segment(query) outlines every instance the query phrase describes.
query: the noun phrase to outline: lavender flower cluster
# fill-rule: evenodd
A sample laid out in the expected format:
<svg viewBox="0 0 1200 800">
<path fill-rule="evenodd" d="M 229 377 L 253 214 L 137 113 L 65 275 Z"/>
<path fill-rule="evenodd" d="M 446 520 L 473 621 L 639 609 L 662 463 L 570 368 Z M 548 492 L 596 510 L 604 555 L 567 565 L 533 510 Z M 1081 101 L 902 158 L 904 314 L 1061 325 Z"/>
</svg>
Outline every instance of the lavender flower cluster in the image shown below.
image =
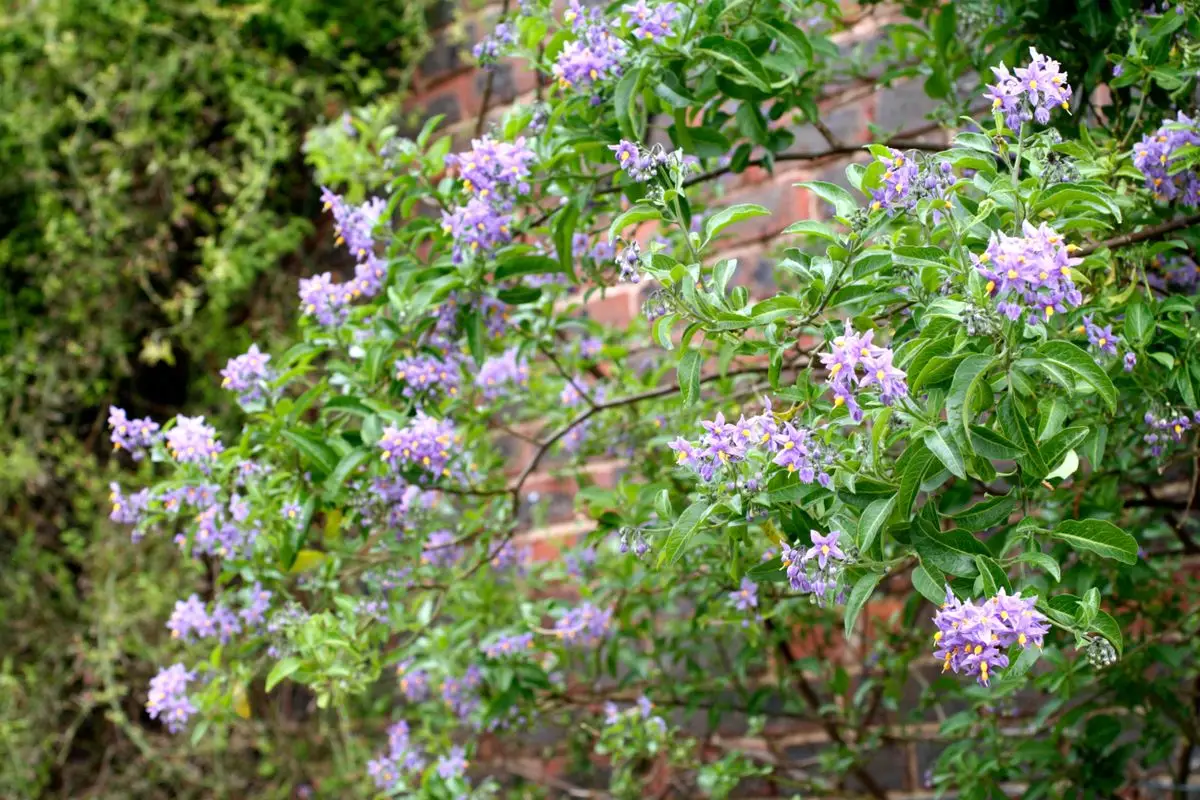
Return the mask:
<svg viewBox="0 0 1200 800">
<path fill-rule="evenodd" d="M 497 62 L 516 42 L 515 36 L 511 26 L 506 23 L 498 23 L 490 35 L 483 38 L 474 46 L 472 53 L 477 63 L 490 71 Z"/>
<path fill-rule="evenodd" d="M 554 630 L 557 637 L 568 647 L 581 648 L 596 646 L 607 638 L 610 632 L 612 620 L 612 609 L 601 609 L 591 603 L 585 602 L 570 610 L 555 622 Z"/>
<path fill-rule="evenodd" d="M 626 140 L 622 140 L 616 145 L 609 145 L 608 149 L 613 151 L 620 167 L 633 180 L 639 182 L 645 182 L 651 179 L 660 167 L 667 166 L 670 157 L 660 145 L 655 145 L 649 149 L 640 148 L 636 143 Z"/>
<path fill-rule="evenodd" d="M 845 405 L 855 423 L 863 419 L 864 413 L 855 396 L 855 392 L 877 387 L 881 402 L 889 406 L 908 393 L 905 372 L 893 365 L 894 354 L 891 349 L 877 346 L 872 343 L 874 331 L 857 334 L 847 320 L 843 334 L 833 339 L 831 352 L 820 354 L 819 358 L 828 371 L 827 381 L 834 394 L 834 407 Z M 861 376 L 858 371 L 860 365 L 863 370 Z"/>
<path fill-rule="evenodd" d="M 807 548 L 800 544 L 789 546 L 785 544 L 780 556 L 792 589 L 803 594 L 811 594 L 817 603 L 823 606 L 832 590 L 839 589 L 842 570 L 847 557 L 839 545 L 840 532 L 831 530 L 827 535 L 814 530 L 810 532 L 813 547 Z M 844 591 L 839 591 L 836 602 L 844 603 Z"/>
<path fill-rule="evenodd" d="M 209 470 L 210 464 L 224 449 L 223 445 L 217 440 L 215 428 L 205 424 L 203 416 L 189 417 L 178 415 L 175 424 L 165 435 L 167 448 L 178 463 L 189 463 L 198 465 L 205 471 Z"/>
<path fill-rule="evenodd" d="M 1020 319 L 1027 307 L 1049 320 L 1055 312 L 1064 313 L 1068 307 L 1082 304 L 1082 294 L 1075 286 L 1070 274 L 1071 269 L 1083 260 L 1071 257 L 1073 246 L 1066 245 L 1062 236 L 1044 223 L 1037 227 L 1026 221 L 1023 226 L 1024 236 L 1016 237 L 994 231 L 984 255 L 972 256 L 976 268 L 987 281 L 987 292 L 998 299 L 997 309 L 1011 320 Z"/>
<path fill-rule="evenodd" d="M 1030 50 L 1031 62 L 1025 67 L 1017 68 L 1010 73 L 1004 63 L 992 68 L 998 83 L 989 86 L 984 96 L 992 101 L 993 109 L 1003 113 L 1006 125 L 1014 131 L 1019 131 L 1022 125 L 1032 119 L 1041 124 L 1048 123 L 1052 109 L 1059 108 L 1069 110 L 1072 90 L 1067 81 L 1067 74 L 1061 71 L 1059 63 L 1042 55 L 1031 46 Z"/>
<path fill-rule="evenodd" d="M 911 191 L 918 178 L 919 166 L 911 157 L 899 151 L 889 148 L 889 158 L 886 169 L 882 177 L 883 184 L 880 188 L 872 190 L 872 211 L 884 209 L 892 212 L 911 208 L 916 200 Z"/>
<path fill-rule="evenodd" d="M 612 701 L 605 702 L 605 725 L 613 725 L 625 720 L 643 723 L 654 728 L 660 733 L 666 733 L 666 721 L 653 713 L 654 705 L 645 695 L 640 695 L 636 701 L 635 705 L 623 711 Z"/>
<path fill-rule="evenodd" d="M 818 482 L 828 488 L 832 479 L 825 469 L 833 455 L 821 447 L 809 429 L 788 423 L 781 425 L 775 419 L 769 403 L 764 403 L 764 412 L 748 419 L 743 415 L 737 423 L 727 423 L 722 413 L 718 413 L 714 421 L 701 423 L 706 433 L 696 445 L 680 437 L 668 446 L 676 452 L 677 463 L 692 469 L 705 481 L 711 481 L 719 470 L 728 465 L 744 462 L 750 454 L 761 450 L 777 465 L 796 475 L 802 483 Z"/>
<path fill-rule="evenodd" d="M 440 358 L 428 355 L 415 355 L 400 359 L 395 362 L 395 378 L 404 382 L 403 393 L 405 397 L 414 398 L 427 395 L 434 397 L 445 396 L 456 397 L 460 391 L 461 376 L 460 369 L 461 359 L 452 353 Z"/>
<path fill-rule="evenodd" d="M 396 469 L 412 466 L 418 467 L 433 475 L 450 477 L 451 446 L 460 442 L 461 438 L 455 431 L 453 423 L 449 420 L 438 420 L 419 410 L 408 426 L 401 428 L 391 425 L 384 430 L 379 445 L 384 452 L 382 458 Z"/>
<path fill-rule="evenodd" d="M 1176 119 L 1167 121 L 1153 133 L 1146 135 L 1134 149 L 1133 164 L 1144 174 L 1147 187 L 1159 201 L 1180 200 L 1183 204 L 1194 207 L 1200 205 L 1200 175 L 1194 170 L 1175 171 L 1175 162 L 1182 148 L 1200 146 L 1200 128 L 1194 119 L 1179 111 Z"/>
<path fill-rule="evenodd" d="M 577 32 L 578 38 L 566 43 L 560 51 L 552 68 L 552 73 L 562 88 L 575 88 L 589 86 L 601 80 L 620 77 L 623 71 L 622 65 L 628 53 L 628 45 L 611 31 L 609 23 L 600 9 L 585 9 L 578 0 L 570 0 L 564 16 L 565 23 Z"/>
<path fill-rule="evenodd" d="M 177 663 L 161 670 L 151 679 L 146 707 L 150 719 L 161 719 L 171 733 L 176 733 L 184 727 L 189 719 L 198 710 L 187 695 L 187 688 L 190 682 L 196 678 L 195 673 L 186 669 L 183 664 Z"/>
<path fill-rule="evenodd" d="M 937 646 L 934 656 L 943 660 L 943 671 L 951 669 L 957 674 L 975 675 L 980 685 L 989 686 L 991 670 L 1008 666 L 1010 660 L 1004 650 L 1014 645 L 1023 646 L 1034 645 L 1040 647 L 1049 628 L 1047 618 L 1035 609 L 1036 598 L 1026 598 L 1016 595 L 1008 595 L 1002 587 L 998 594 L 979 605 L 970 600 L 960 602 L 947 587 L 945 602 L 933 618 L 938 631 L 933 638 Z"/>
<path fill-rule="evenodd" d="M 671 34 L 673 25 L 679 20 L 680 15 L 676 3 L 668 2 L 656 7 L 647 6 L 646 0 L 638 0 L 637 4 L 626 4 L 622 8 L 633 28 L 632 32 L 635 38 L 661 43 Z"/>
<path fill-rule="evenodd" d="M 146 451 L 158 441 L 160 429 L 158 424 L 148 417 L 140 419 L 129 420 L 126 410 L 115 406 L 110 406 L 108 421 L 111 431 L 110 438 L 114 451 L 123 449 L 131 454 L 134 460 L 142 460 Z"/>
<path fill-rule="evenodd" d="M 249 600 L 240 611 L 234 611 L 230 606 L 218 603 L 210 614 L 195 593 L 185 600 L 177 601 L 166 626 L 171 632 L 172 637 L 188 643 L 196 639 L 217 638 L 223 645 L 242 632 L 244 624 L 251 628 L 261 625 L 270 606 L 272 592 L 264 589 L 258 582 L 249 589 Z"/>
<path fill-rule="evenodd" d="M 426 768 L 427 760 L 423 753 L 411 743 L 408 723 L 400 721 L 388 729 L 388 749 L 386 753 L 368 762 L 367 773 L 380 791 L 392 793 L 404 788 L 405 777 L 416 776 Z"/>
<path fill-rule="evenodd" d="M 1185 433 L 1195 424 L 1200 424 L 1200 411 L 1196 411 L 1192 417 L 1182 414 L 1169 415 L 1164 417 L 1159 417 L 1147 411 L 1144 416 L 1144 422 L 1151 430 L 1143 436 L 1144 442 L 1150 446 L 1151 454 L 1156 457 L 1161 456 L 1169 442 L 1181 443 Z"/>
<path fill-rule="evenodd" d="M 376 256 L 374 232 L 381 222 L 387 203 L 381 198 L 373 198 L 359 206 L 349 204 L 342 197 L 323 186 L 322 197 L 325 208 L 334 215 L 338 244 L 345 244 L 356 260 L 355 277 L 346 283 L 337 283 L 328 271 L 300 281 L 299 292 L 302 314 L 316 319 L 321 325 L 330 326 L 340 324 L 348 317 L 350 303 L 357 297 L 372 297 L 381 290 L 386 273 L 385 263 Z"/>
<path fill-rule="evenodd" d="M 268 366 L 271 356 L 261 352 L 256 344 L 252 344 L 246 353 L 230 359 L 221 371 L 222 379 L 222 387 L 238 393 L 239 401 L 245 403 L 257 402 L 263 398 L 263 385 L 275 378 L 274 373 Z"/>
<path fill-rule="evenodd" d="M 501 355 L 489 358 L 480 368 L 476 377 L 476 384 L 482 391 L 484 397 L 489 400 L 494 400 L 516 387 L 525 387 L 528 383 L 529 374 L 527 364 L 524 360 L 518 359 L 516 349 L 510 349 Z"/>
<path fill-rule="evenodd" d="M 467 203 L 443 213 L 442 227 L 454 240 L 453 261 L 458 264 L 477 254 L 485 254 L 511 240 L 512 212 L 512 196 L 530 192 L 531 165 L 536 157 L 522 136 L 514 143 L 499 142 L 489 136 L 472 141 L 472 150 L 462 154 L 451 154 L 446 157 L 447 166 L 458 170 L 464 186 L 471 196 Z"/>
</svg>

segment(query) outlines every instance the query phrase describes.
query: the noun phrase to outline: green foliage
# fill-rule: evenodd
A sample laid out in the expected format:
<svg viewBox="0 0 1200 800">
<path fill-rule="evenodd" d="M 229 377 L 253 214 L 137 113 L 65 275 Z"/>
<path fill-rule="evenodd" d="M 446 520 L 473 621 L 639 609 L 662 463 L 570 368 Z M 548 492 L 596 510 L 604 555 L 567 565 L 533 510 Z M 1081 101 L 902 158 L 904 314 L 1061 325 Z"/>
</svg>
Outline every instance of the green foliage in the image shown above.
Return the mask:
<svg viewBox="0 0 1200 800">
<path fill-rule="evenodd" d="M 304 134 L 320 117 L 375 97 L 382 103 L 402 87 L 424 44 L 423 5 L 398 2 L 351 5 L 302 0 L 249 4 L 140 0 L 22 0 L 7 4 L 0 27 L 0 401 L 5 410 L 0 447 L 0 498 L 6 510 L 0 552 L 6 566 L 0 591 L 5 706 L 0 711 L 0 796 L 29 798 L 49 786 L 67 796 L 159 796 L 162 781 L 208 796 L 243 790 L 164 755 L 142 726 L 139 704 L 128 702 L 129 685 L 143 686 L 162 637 L 162 619 L 183 586 L 159 574 L 170 547 L 137 552 L 107 523 L 104 499 L 117 470 L 104 463 L 108 446 L 102 431 L 109 403 L 141 410 L 215 404 L 216 394 L 196 376 L 219 365 L 251 336 L 272 338 L 288 328 L 293 286 L 285 275 L 319 246 L 317 191 L 299 153 Z"/>
</svg>

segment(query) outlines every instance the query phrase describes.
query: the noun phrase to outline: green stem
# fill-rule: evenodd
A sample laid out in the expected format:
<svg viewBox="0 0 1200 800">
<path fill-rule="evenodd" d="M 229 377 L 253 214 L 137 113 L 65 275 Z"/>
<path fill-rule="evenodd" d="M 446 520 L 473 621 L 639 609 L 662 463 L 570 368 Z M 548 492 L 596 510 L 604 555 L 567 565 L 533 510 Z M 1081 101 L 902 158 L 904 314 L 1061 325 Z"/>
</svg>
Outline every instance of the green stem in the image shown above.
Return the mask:
<svg viewBox="0 0 1200 800">
<path fill-rule="evenodd" d="M 1019 187 L 1022 164 L 1022 157 L 1024 145 L 1024 137 L 1026 129 L 1026 123 L 1022 123 L 1018 136 L 1018 140 L 1012 172 L 1012 178 L 1014 194 L 1014 202 L 1016 217 L 1016 234 L 1019 236 L 1023 219 L 1023 210 Z"/>
</svg>

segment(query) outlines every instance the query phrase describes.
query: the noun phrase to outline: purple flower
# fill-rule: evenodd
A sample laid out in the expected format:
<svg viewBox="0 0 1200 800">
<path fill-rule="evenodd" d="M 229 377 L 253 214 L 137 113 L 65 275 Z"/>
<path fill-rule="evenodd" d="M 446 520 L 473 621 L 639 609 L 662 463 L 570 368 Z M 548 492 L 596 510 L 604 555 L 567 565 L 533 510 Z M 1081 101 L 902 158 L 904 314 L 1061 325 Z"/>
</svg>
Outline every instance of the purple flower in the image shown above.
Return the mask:
<svg viewBox="0 0 1200 800">
<path fill-rule="evenodd" d="M 442 696 L 444 701 L 455 713 L 461 719 L 466 719 L 480 706 L 480 702 L 477 691 L 482 684 L 482 673 L 477 665 L 471 664 L 462 677 L 449 676 L 444 679 L 442 687 Z"/>
<path fill-rule="evenodd" d="M 893 365 L 894 354 L 890 349 L 876 346 L 872 342 L 874 331 L 857 334 L 847 320 L 844 333 L 833 340 L 831 352 L 820 354 L 819 358 L 828 371 L 827 381 L 834 394 L 834 406 L 846 405 L 853 421 L 861 421 L 863 414 L 852 392 L 856 389 L 868 389 L 873 386 L 878 388 L 880 399 L 885 405 L 891 405 L 908 393 L 905 373 Z M 861 366 L 864 373 L 860 376 L 857 370 Z"/>
<path fill-rule="evenodd" d="M 211 616 L 211 623 L 215 628 L 219 641 L 224 644 L 241 632 L 242 627 L 237 615 L 233 610 L 223 606 L 217 606 Z"/>
<path fill-rule="evenodd" d="M 641 248 L 637 241 L 631 241 L 623 249 L 617 259 L 617 263 L 620 270 L 619 279 L 624 282 L 636 284 L 640 282 Z"/>
<path fill-rule="evenodd" d="M 110 482 L 110 498 L 112 505 L 109 519 L 120 524 L 135 525 L 141 521 L 150 501 L 150 489 L 143 489 L 129 496 L 123 495 L 119 485 L 115 482 Z M 142 537 L 135 532 L 134 537 L 135 541 Z"/>
<path fill-rule="evenodd" d="M 484 647 L 484 653 L 488 658 L 497 659 L 506 656 L 526 652 L 531 649 L 533 640 L 532 634 L 503 635 Z"/>
<path fill-rule="evenodd" d="M 124 449 L 137 461 L 144 457 L 145 451 L 158 441 L 159 425 L 148 417 L 140 419 L 129 420 L 125 410 L 115 406 L 110 406 L 108 421 L 111 431 L 110 439 L 114 450 Z"/>
<path fill-rule="evenodd" d="M 475 195 L 463 206 L 458 206 L 448 212 L 443 212 L 442 227 L 444 232 L 451 235 L 454 241 L 453 250 L 453 262 L 459 264 L 477 255 L 485 255 L 511 240 L 511 227 L 512 221 L 509 203 L 494 203 Z"/>
<path fill-rule="evenodd" d="M 649 39 L 661 44 L 671 32 L 671 26 L 680 19 L 676 4 L 672 2 L 668 2 L 654 8 L 648 7 L 645 0 L 639 0 L 635 5 L 625 4 L 621 10 L 628 16 L 630 23 L 634 26 L 633 35 L 639 39 Z"/>
<path fill-rule="evenodd" d="M 160 670 L 155 677 L 151 679 L 146 707 L 149 716 L 153 719 L 161 719 L 171 733 L 177 733 L 197 710 L 187 695 L 188 684 L 195 679 L 195 674 L 187 669 L 179 662 L 170 667 Z"/>
<path fill-rule="evenodd" d="M 517 194 L 528 194 L 531 190 L 529 179 L 531 175 L 531 165 L 536 159 L 535 153 L 527 146 L 525 137 L 520 137 L 513 143 L 497 141 L 488 136 L 472 141 L 472 150 L 463 153 L 446 155 L 446 167 L 457 169 L 467 191 L 482 201 L 495 202 L 502 196 Z"/>
<path fill-rule="evenodd" d="M 1116 355 L 1119 338 L 1113 333 L 1111 324 L 1103 327 L 1094 324 L 1091 315 L 1086 315 L 1082 318 L 1084 323 L 1082 327 L 1087 336 L 1090 345 L 1099 351 L 1111 355 Z"/>
<path fill-rule="evenodd" d="M 491 69 L 496 63 L 516 41 L 510 26 L 505 23 L 499 23 L 490 36 L 485 37 L 473 47 L 473 56 L 480 65 L 487 69 Z"/>
<path fill-rule="evenodd" d="M 208 614 L 205 607 L 196 594 L 192 594 L 186 601 L 177 601 L 167 624 L 173 638 L 191 641 L 194 634 L 200 638 L 206 638 L 215 635 L 216 631 L 215 624 Z"/>
<path fill-rule="evenodd" d="M 460 442 L 460 438 L 455 432 L 453 424 L 450 420 L 438 420 L 418 411 L 410 424 L 403 429 L 392 425 L 385 429 L 378 445 L 384 451 L 382 459 L 396 469 L 412 466 L 418 467 L 433 475 L 448 477 L 452 474 L 448 466 L 451 458 L 450 448 Z"/>
<path fill-rule="evenodd" d="M 439 757 L 437 764 L 438 775 L 444 780 L 450 780 L 462 777 L 468 765 L 465 755 L 465 750 L 460 746 L 453 746 L 448 756 Z"/>
<path fill-rule="evenodd" d="M 456 538 L 452 532 L 445 530 L 430 532 L 421 557 L 421 564 L 442 568 L 452 566 L 463 556 L 463 548 L 459 545 L 455 544 Z"/>
<path fill-rule="evenodd" d="M 395 361 L 396 379 L 404 382 L 403 395 L 412 399 L 421 395 L 457 397 L 461 381 L 460 368 L 461 361 L 454 353 L 441 358 L 425 355 L 417 355 Z"/>
<path fill-rule="evenodd" d="M 428 676 L 422 669 L 412 669 L 412 660 L 405 660 L 397 665 L 396 671 L 398 678 L 399 688 L 409 702 L 416 703 L 422 702 L 429 698 L 430 690 Z"/>
<path fill-rule="evenodd" d="M 608 145 L 609 149 L 613 151 L 621 168 L 635 181 L 642 182 L 650 180 L 656 173 L 658 169 L 668 163 L 669 157 L 660 144 L 648 149 L 642 149 L 635 143 L 622 139 L 617 145 Z"/>
<path fill-rule="evenodd" d="M 259 400 L 263 397 L 262 384 L 273 379 L 275 374 L 267 366 L 271 356 L 260 352 L 256 344 L 252 344 L 246 353 L 229 360 L 225 368 L 219 373 L 223 376 L 222 387 L 238 393 L 240 402 L 251 402 Z"/>
<path fill-rule="evenodd" d="M 215 459 L 224 450 L 223 446 L 216 438 L 216 429 L 204 423 L 204 417 L 187 417 L 180 415 L 176 417 L 176 425 L 166 433 L 166 444 L 172 455 L 178 462 L 196 464 L 207 470 L 210 462 Z"/>
<path fill-rule="evenodd" d="M 269 609 L 272 596 L 272 592 L 265 590 L 260 583 L 256 582 L 250 589 L 250 601 L 239 613 L 247 627 L 257 627 L 264 622 L 266 613 Z"/>
<path fill-rule="evenodd" d="M 958 600 L 947 586 L 946 601 L 933 619 L 938 631 L 933 638 L 937 646 L 934 656 L 943 660 L 943 669 L 975 676 L 981 685 L 989 685 L 991 670 L 1009 665 L 1008 655 L 1001 650 L 1013 646 L 1042 645 L 1044 635 L 1049 629 L 1048 621 L 1035 607 L 1036 599 L 1008 595 L 1002 587 L 997 595 L 978 605 L 969 600 L 964 603 Z"/>
<path fill-rule="evenodd" d="M 400 721 L 388 729 L 388 750 L 386 755 L 368 762 L 367 772 L 380 790 L 393 791 L 400 788 L 400 782 L 406 774 L 417 774 L 425 769 L 426 759 L 412 744 L 409 737 L 409 729 L 406 722 Z"/>
<path fill-rule="evenodd" d="M 611 31 L 608 23 L 599 9 L 585 10 L 577 0 L 571 0 L 563 18 L 569 26 L 577 32 L 578 38 L 565 44 L 560 51 L 551 72 L 563 88 L 587 87 L 601 80 L 619 77 L 622 73 L 622 65 L 627 53 L 627 44 Z"/>
<path fill-rule="evenodd" d="M 992 101 L 993 109 L 1004 114 L 1006 126 L 1015 131 L 1032 118 L 1041 124 L 1046 124 L 1055 108 L 1069 109 L 1072 92 L 1065 73 L 1061 71 L 1059 63 L 1040 54 L 1031 46 L 1030 51 L 1031 61 L 1027 66 L 1015 69 L 1011 74 L 1004 64 L 992 68 L 998 83 L 989 86 L 984 96 Z"/>
<path fill-rule="evenodd" d="M 916 199 L 913 195 L 912 190 L 917 180 L 919 168 L 914 160 L 899 151 L 889 148 L 889 158 L 884 161 L 888 165 L 882 177 L 883 186 L 872 191 L 873 202 L 871 207 L 874 211 L 884 209 L 890 212 L 911 208 Z"/>
<path fill-rule="evenodd" d="M 730 599 L 737 610 L 745 612 L 758 607 L 757 584 L 747 577 L 743 577 L 739 589 L 730 593 Z"/>
<path fill-rule="evenodd" d="M 1133 151 L 1134 165 L 1144 174 L 1147 187 L 1159 201 L 1179 201 L 1192 207 L 1200 205 L 1200 174 L 1195 170 L 1175 170 L 1175 162 L 1182 148 L 1200 146 L 1200 128 L 1195 120 L 1180 112 L 1175 120 L 1169 120 L 1153 133 L 1146 135 Z"/>
<path fill-rule="evenodd" d="M 824 536 L 817 531 L 810 531 L 813 547 L 805 549 L 802 545 L 791 546 L 785 545 L 781 557 L 781 561 L 786 570 L 791 588 L 796 591 L 813 595 L 819 605 L 824 605 L 830 594 L 834 594 L 841 583 L 842 563 L 847 557 L 838 544 L 840 534 L 835 530 Z M 836 602 L 844 602 L 839 592 Z M 813 560 L 817 564 L 813 570 Z"/>
<path fill-rule="evenodd" d="M 1048 320 L 1056 313 L 1064 312 L 1068 305 L 1075 306 L 1082 304 L 1082 296 L 1071 279 L 1071 269 L 1083 260 L 1071 257 L 1071 248 L 1064 243 L 1063 237 L 1044 223 L 1036 228 L 1026 220 L 1023 229 L 1024 237 L 1012 237 L 994 231 L 985 254 L 972 258 L 976 267 L 987 282 L 986 291 L 998 300 L 997 308 L 1012 320 L 1020 319 L 1027 307 Z"/>
<path fill-rule="evenodd" d="M 772 436 L 771 444 L 777 451 L 772 463 L 786 468 L 789 473 L 795 473 L 802 483 L 809 484 L 816 480 L 823 486 L 828 487 L 831 479 L 822 466 L 825 454 L 813 438 L 811 431 L 806 428 L 795 426 L 789 422 L 777 433 Z"/>
<path fill-rule="evenodd" d="M 494 400 L 509 390 L 527 385 L 529 376 L 527 363 L 523 360 L 518 360 L 516 349 L 511 349 L 499 356 L 489 358 L 480 368 L 475 381 L 486 399 Z"/>
<path fill-rule="evenodd" d="M 331 211 L 335 219 L 335 230 L 337 234 L 337 244 L 344 244 L 357 260 L 364 261 L 373 252 L 375 243 L 373 235 L 388 204 L 383 198 L 372 198 L 360 206 L 349 205 L 344 199 L 327 188 L 322 187 L 322 199 L 326 210 Z"/>
<path fill-rule="evenodd" d="M 1125 372 L 1133 372 L 1134 369 L 1137 363 L 1137 357 L 1135 353 L 1131 352 L 1127 352 L 1124 357 L 1123 364 L 1123 368 Z"/>
<path fill-rule="evenodd" d="M 608 637 L 611 625 L 612 609 L 601 609 L 590 603 L 584 602 L 575 608 L 568 610 L 566 614 L 555 622 L 554 632 L 566 646 L 578 648 L 587 648 L 598 644 Z"/>
<path fill-rule="evenodd" d="M 1113 66 L 1112 72 L 1112 76 L 1115 78 L 1120 77 L 1124 72 L 1124 66 L 1121 62 Z"/>
</svg>

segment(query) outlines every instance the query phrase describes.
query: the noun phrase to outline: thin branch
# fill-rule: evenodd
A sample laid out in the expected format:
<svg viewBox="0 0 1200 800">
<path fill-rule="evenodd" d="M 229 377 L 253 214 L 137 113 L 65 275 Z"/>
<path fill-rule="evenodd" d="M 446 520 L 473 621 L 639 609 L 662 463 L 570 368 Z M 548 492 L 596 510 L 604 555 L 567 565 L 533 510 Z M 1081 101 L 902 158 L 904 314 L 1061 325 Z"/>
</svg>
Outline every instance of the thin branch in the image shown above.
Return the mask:
<svg viewBox="0 0 1200 800">
<path fill-rule="evenodd" d="M 822 710 L 822 703 L 801 669 L 797 667 L 795 658 L 788 645 L 779 635 L 779 631 L 770 617 L 764 619 L 764 625 L 771 634 L 777 638 L 776 649 L 780 657 L 789 668 L 790 674 L 794 677 L 796 687 L 808 706 L 818 717 L 830 740 L 840 746 L 848 748 L 835 714 L 831 709 Z M 863 785 L 869 794 L 877 800 L 887 800 L 887 792 L 863 765 L 856 760 L 851 770 Z"/>
<path fill-rule="evenodd" d="M 1200 224 L 1200 212 L 1136 231 L 1124 234 L 1083 247 L 1078 254 L 1085 257 L 1103 248 L 1116 249 L 1142 242 L 1161 238 L 1178 230 Z"/>
<path fill-rule="evenodd" d="M 474 137 L 478 138 L 482 134 L 493 91 L 496 68 L 486 69 L 486 80 L 484 90 L 481 97 L 481 103 L 474 129 Z M 500 14 L 501 19 L 505 18 L 509 10 L 510 0 L 504 0 Z"/>
</svg>

